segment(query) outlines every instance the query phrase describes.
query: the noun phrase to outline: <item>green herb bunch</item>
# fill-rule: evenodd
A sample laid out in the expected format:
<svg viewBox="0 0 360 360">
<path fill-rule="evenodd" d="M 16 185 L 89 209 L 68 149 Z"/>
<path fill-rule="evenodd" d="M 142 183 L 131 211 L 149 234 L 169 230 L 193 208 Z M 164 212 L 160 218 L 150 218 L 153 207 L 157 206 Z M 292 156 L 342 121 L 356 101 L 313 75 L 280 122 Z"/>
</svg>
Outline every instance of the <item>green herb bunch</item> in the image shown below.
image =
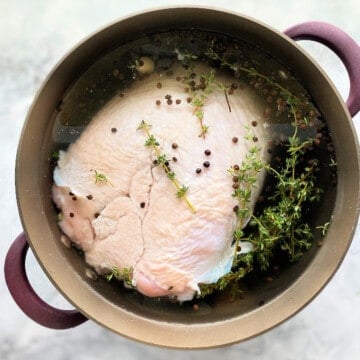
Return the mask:
<svg viewBox="0 0 360 360">
<path fill-rule="evenodd" d="M 268 270 L 273 253 L 274 248 L 279 248 L 288 254 L 290 261 L 296 261 L 302 256 L 304 252 L 310 248 L 313 240 L 313 233 L 310 227 L 304 220 L 304 205 L 319 201 L 322 190 L 316 186 L 316 178 L 315 173 L 317 170 L 318 164 L 317 160 L 313 160 L 305 166 L 300 165 L 300 157 L 304 155 L 307 149 L 312 143 L 312 139 L 302 140 L 297 135 L 297 126 L 294 133 L 288 140 L 286 146 L 288 155 L 285 160 L 285 164 L 278 170 L 267 164 L 267 170 L 271 173 L 274 178 L 275 184 L 275 189 L 272 195 L 268 199 L 272 205 L 266 207 L 261 214 L 257 216 L 253 215 L 249 224 L 252 229 L 247 241 L 250 241 L 254 246 L 254 254 L 260 266 L 261 270 Z"/>
<path fill-rule="evenodd" d="M 235 253 L 232 270 L 221 278 L 214 284 L 200 284 L 201 297 L 211 294 L 214 290 L 223 290 L 229 286 L 233 295 L 239 291 L 238 282 L 253 270 L 267 271 L 274 256 L 275 251 L 279 250 L 287 254 L 290 261 L 296 261 L 311 247 L 314 233 L 304 218 L 304 211 L 310 203 L 319 202 L 322 191 L 316 184 L 316 172 L 318 168 L 318 162 L 314 160 L 309 161 L 306 165 L 302 164 L 301 159 L 313 142 L 312 138 L 302 140 L 298 134 L 298 128 L 294 123 L 294 132 L 285 145 L 286 149 L 286 157 L 283 164 L 278 168 L 269 164 L 263 165 L 257 156 L 260 150 L 256 147 L 251 147 L 245 161 L 239 166 L 234 166 L 228 171 L 232 176 L 236 176 L 242 184 L 231 194 L 238 199 L 239 206 L 236 212 L 238 217 L 238 225 L 234 232 Z M 251 192 L 256 180 L 256 174 L 264 167 L 273 178 L 274 182 L 274 191 L 268 199 L 270 203 L 262 209 L 260 213 L 251 214 L 247 205 L 251 196 Z M 253 246 L 252 252 L 238 254 L 240 240 L 250 242 Z M 250 218 L 248 226 L 243 230 L 244 221 Z M 321 229 L 328 229 L 330 223 L 326 223 Z M 327 231 L 322 231 L 323 237 Z"/>
</svg>

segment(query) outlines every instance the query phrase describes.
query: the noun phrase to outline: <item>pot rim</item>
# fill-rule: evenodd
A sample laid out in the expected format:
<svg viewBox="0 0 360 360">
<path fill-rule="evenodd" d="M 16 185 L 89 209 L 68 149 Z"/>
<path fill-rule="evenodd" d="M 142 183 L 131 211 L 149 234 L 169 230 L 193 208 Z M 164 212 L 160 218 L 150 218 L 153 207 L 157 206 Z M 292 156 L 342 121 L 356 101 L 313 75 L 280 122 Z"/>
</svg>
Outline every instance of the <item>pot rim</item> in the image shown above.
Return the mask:
<svg viewBox="0 0 360 360">
<path fill-rule="evenodd" d="M 35 97 L 26 119 L 20 139 L 16 162 L 16 192 L 20 217 L 31 247 L 40 265 L 54 285 L 66 299 L 89 318 L 109 329 L 129 338 L 156 345 L 179 348 L 205 348 L 225 345 L 241 341 L 260 334 L 276 326 L 297 313 L 309 303 L 324 287 L 330 280 L 340 265 L 350 245 L 358 221 L 360 204 L 359 176 L 360 172 L 359 147 L 350 115 L 341 97 L 329 78 L 317 63 L 297 44 L 281 32 L 255 19 L 236 12 L 212 7 L 187 5 L 184 6 L 158 7 L 125 16 L 94 32 L 76 45 L 62 58 L 49 74 Z M 30 180 L 25 176 L 32 167 L 24 153 L 38 139 L 29 139 L 28 128 L 35 125 L 33 120 L 39 113 L 39 104 L 46 92 L 52 91 L 52 82 L 83 47 L 105 36 L 121 23 L 143 17 L 149 18 L 155 14 L 178 11 L 186 9 L 209 14 L 217 14 L 230 19 L 250 23 L 275 37 L 294 49 L 302 60 L 311 63 L 312 71 L 317 73 L 327 85 L 329 89 L 339 101 L 337 105 L 341 109 L 346 122 L 341 125 L 348 128 L 350 148 L 355 150 L 354 168 L 355 176 L 353 180 L 355 196 L 350 199 L 342 185 L 346 180 L 345 174 L 339 180 L 339 191 L 335 205 L 334 214 L 340 214 L 347 210 L 349 227 L 341 233 L 345 241 L 337 246 L 341 251 L 332 255 L 332 263 L 328 264 L 329 251 L 317 254 L 317 260 L 309 264 L 306 271 L 286 290 L 277 297 L 266 303 L 260 308 L 239 316 L 211 323 L 187 324 L 174 323 L 145 318 L 124 309 L 120 309 L 84 283 L 82 276 L 73 269 L 67 259 L 59 252 L 60 242 L 51 231 L 44 210 L 44 200 L 41 195 L 36 193 L 38 186 L 35 181 Z M 329 230 L 328 237 L 341 235 L 333 228 L 341 224 L 339 218 L 334 218 L 334 225 Z M 36 163 L 38 171 L 41 163 Z M 339 174 L 343 169 L 340 164 Z M 52 238 L 46 238 L 50 233 Z"/>
</svg>

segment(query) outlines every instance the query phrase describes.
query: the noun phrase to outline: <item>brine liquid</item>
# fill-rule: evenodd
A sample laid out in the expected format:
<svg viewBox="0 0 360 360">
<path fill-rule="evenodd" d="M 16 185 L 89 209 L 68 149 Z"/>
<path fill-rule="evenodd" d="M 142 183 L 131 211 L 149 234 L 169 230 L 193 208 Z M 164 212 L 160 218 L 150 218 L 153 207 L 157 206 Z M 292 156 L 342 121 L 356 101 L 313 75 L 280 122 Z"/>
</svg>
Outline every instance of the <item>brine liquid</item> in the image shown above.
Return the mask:
<svg viewBox="0 0 360 360">
<path fill-rule="evenodd" d="M 289 70 L 272 57 L 248 43 L 208 32 L 184 30 L 163 33 L 149 36 L 133 41 L 110 52 L 97 61 L 83 73 L 59 103 L 56 114 L 56 118 L 52 132 L 54 150 L 66 149 L 69 144 L 75 141 L 97 112 L 113 97 L 121 97 L 123 102 L 127 100 L 127 90 L 137 82 L 137 86 L 148 75 L 146 69 L 142 69 L 150 58 L 150 67 L 162 77 L 180 76 L 177 69 L 182 68 L 182 75 L 178 80 L 184 82 L 184 90 L 190 86 L 192 65 L 201 63 L 217 72 L 226 73 L 232 80 L 225 89 L 227 97 L 231 97 L 234 92 L 251 91 L 259 106 L 264 120 L 260 126 L 269 128 L 269 137 L 265 146 L 271 158 L 270 163 L 274 167 L 286 161 L 286 149 L 284 145 L 293 133 L 295 122 L 299 137 L 303 139 L 310 137 L 314 140 L 313 145 L 308 149 L 301 160 L 305 166 L 310 161 L 316 160 L 320 164 L 317 173 L 317 186 L 323 190 L 321 201 L 304 209 L 304 216 L 313 228 L 328 221 L 331 217 L 336 191 L 336 161 L 331 138 L 324 120 L 299 80 L 294 77 Z M 264 207 L 274 188 L 273 180 L 270 176 L 265 183 L 256 212 Z M 292 111 L 293 101 L 296 97 L 297 117 Z M 320 235 L 316 232 L 314 242 L 319 241 Z M 256 126 L 250 119 L 249 125 Z M 275 260 L 281 263 L 281 258 Z"/>
</svg>

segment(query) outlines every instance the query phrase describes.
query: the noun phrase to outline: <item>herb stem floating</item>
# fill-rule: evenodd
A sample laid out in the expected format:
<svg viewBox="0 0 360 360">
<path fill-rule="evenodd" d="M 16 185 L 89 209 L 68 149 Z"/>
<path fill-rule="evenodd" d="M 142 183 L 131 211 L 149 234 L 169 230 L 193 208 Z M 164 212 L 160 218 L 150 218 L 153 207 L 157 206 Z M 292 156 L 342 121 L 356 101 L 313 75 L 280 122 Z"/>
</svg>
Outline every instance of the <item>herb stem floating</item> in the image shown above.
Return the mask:
<svg viewBox="0 0 360 360">
<path fill-rule="evenodd" d="M 184 185 L 181 186 L 177 179 L 175 174 L 169 167 L 169 161 L 166 155 L 161 153 L 159 147 L 159 143 L 155 137 L 150 131 L 151 125 L 142 120 L 137 129 L 138 130 L 144 130 L 147 136 L 147 140 L 145 142 L 145 147 L 151 147 L 154 151 L 157 157 L 154 163 L 157 165 L 161 165 L 164 170 L 166 174 L 168 179 L 172 182 L 177 191 L 175 195 L 177 198 L 181 198 L 185 201 L 189 208 L 194 214 L 197 211 L 188 198 L 186 194 L 188 190 L 188 187 Z"/>
</svg>

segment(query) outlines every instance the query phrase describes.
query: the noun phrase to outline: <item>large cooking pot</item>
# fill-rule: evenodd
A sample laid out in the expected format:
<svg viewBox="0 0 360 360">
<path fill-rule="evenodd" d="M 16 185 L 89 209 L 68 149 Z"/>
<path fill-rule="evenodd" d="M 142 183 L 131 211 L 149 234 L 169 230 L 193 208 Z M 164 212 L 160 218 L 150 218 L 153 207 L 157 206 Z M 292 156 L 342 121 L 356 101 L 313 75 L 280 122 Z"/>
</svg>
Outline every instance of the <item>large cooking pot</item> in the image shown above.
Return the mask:
<svg viewBox="0 0 360 360">
<path fill-rule="evenodd" d="M 11 246 L 5 262 L 5 275 L 10 292 L 21 309 L 32 319 L 45 326 L 58 329 L 72 327 L 90 319 L 119 334 L 151 344 L 180 348 L 207 348 L 237 342 L 259 334 L 277 325 L 295 314 L 313 299 L 332 277 L 342 261 L 350 244 L 359 215 L 360 184 L 359 149 L 351 118 L 360 110 L 360 48 L 348 35 L 331 25 L 315 22 L 301 24 L 290 29 L 283 34 L 255 20 L 231 12 L 190 7 L 182 7 L 150 11 L 123 19 L 90 36 L 69 53 L 55 68 L 46 80 L 38 94 L 28 114 L 19 144 L 16 163 L 16 186 L 18 206 L 24 230 Z M 338 179 L 332 224 L 324 240 L 322 247 L 289 268 L 278 278 L 253 288 L 245 299 L 239 299 L 231 303 L 220 298 L 210 303 L 203 302 L 198 311 L 172 303 L 158 305 L 146 298 L 123 291 L 102 280 L 95 282 L 85 275 L 86 264 L 77 253 L 66 248 L 59 240 L 61 235 L 50 196 L 51 180 L 48 157 L 51 150 L 51 133 L 53 116 L 60 101 L 79 75 L 100 57 L 116 47 L 147 34 L 152 34 L 173 29 L 194 29 L 203 29 L 246 40 L 273 55 L 290 69 L 308 91 L 325 119 L 332 135 L 338 166 Z M 306 39 L 319 41 L 334 50 L 344 63 L 350 78 L 350 94 L 345 104 L 324 72 L 293 40 Z M 76 310 L 58 310 L 44 303 L 35 293 L 29 284 L 25 271 L 25 260 L 29 245 L 48 277 Z"/>
</svg>

